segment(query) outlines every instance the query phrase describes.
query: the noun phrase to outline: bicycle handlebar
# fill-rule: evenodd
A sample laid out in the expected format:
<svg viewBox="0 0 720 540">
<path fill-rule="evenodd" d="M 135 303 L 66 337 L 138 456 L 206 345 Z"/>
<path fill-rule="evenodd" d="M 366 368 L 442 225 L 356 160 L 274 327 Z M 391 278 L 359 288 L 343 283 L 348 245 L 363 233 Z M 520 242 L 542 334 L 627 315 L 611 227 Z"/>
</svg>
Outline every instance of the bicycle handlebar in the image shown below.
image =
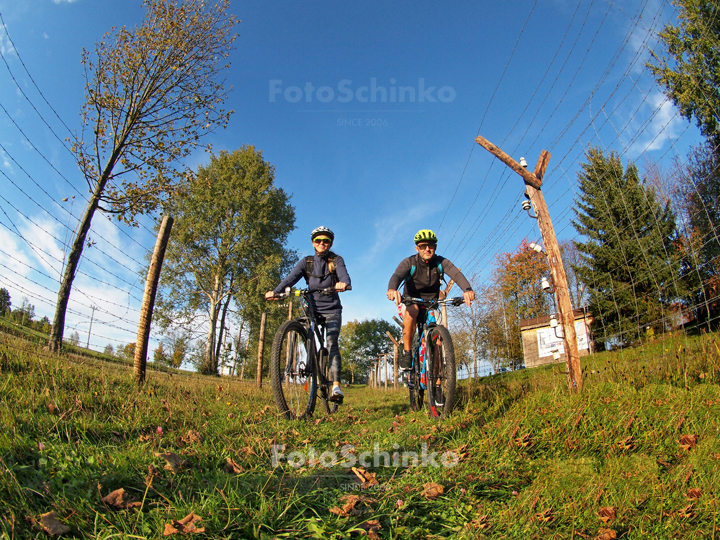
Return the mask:
<svg viewBox="0 0 720 540">
<path fill-rule="evenodd" d="M 299 296 L 316 292 L 323 295 L 330 295 L 334 293 L 338 293 L 346 291 L 352 290 L 352 288 L 349 284 L 344 291 L 337 290 L 333 287 L 314 289 L 309 288 L 299 289 L 292 289 L 288 291 L 276 294 L 267 300 L 277 300 L 284 299 L 292 295 Z"/>
<path fill-rule="evenodd" d="M 425 306 L 431 308 L 438 305 L 449 304 L 456 307 L 464 303 L 464 299 L 461 295 L 460 297 L 456 297 L 448 298 L 440 300 L 441 299 L 425 300 L 420 298 L 408 297 L 403 297 L 402 304 L 409 305 L 413 304 Z"/>
</svg>

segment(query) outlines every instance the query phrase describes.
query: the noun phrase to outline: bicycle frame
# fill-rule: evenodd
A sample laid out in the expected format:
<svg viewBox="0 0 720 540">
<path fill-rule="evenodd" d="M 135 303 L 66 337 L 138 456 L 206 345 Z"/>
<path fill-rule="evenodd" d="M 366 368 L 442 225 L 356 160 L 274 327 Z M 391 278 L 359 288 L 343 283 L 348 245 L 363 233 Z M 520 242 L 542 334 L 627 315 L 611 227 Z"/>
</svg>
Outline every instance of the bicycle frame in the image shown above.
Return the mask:
<svg viewBox="0 0 720 540">
<path fill-rule="evenodd" d="M 424 321 L 417 323 L 417 341 L 413 346 L 412 365 L 407 378 L 411 407 L 415 410 L 420 410 L 427 390 L 428 394 L 428 403 L 430 416 L 436 418 L 449 414 L 452 410 L 455 384 L 454 357 L 451 337 L 446 329 L 442 324 L 442 316 L 438 307 L 449 303 L 455 306 L 460 305 L 463 301 L 462 296 L 449 299 L 439 300 L 425 300 L 418 298 L 406 298 L 402 301 L 407 305 L 414 304 L 427 308 L 427 313 Z M 446 383 L 450 402 L 446 409 L 443 388 Z M 442 358 L 441 363 L 437 364 L 437 358 Z M 427 343 L 431 335 L 433 343 Z M 427 363 L 432 358 L 432 367 Z M 429 402 L 433 395 L 433 403 Z"/>
<path fill-rule="evenodd" d="M 304 289 L 294 290 L 296 296 L 301 298 L 300 305 L 303 315 L 296 319 L 300 321 L 306 326 L 308 332 L 308 336 L 313 336 L 312 342 L 313 346 L 313 356 L 319 365 L 322 360 L 320 354 L 323 349 L 326 349 L 326 327 L 318 321 L 316 316 L 312 309 L 309 301 L 307 297 L 311 291 Z M 327 386 L 332 382 L 325 377 L 324 366 L 317 366 L 322 369 L 317 369 L 318 383 L 322 389 L 327 390 Z M 307 367 L 312 369 L 312 365 Z"/>
</svg>

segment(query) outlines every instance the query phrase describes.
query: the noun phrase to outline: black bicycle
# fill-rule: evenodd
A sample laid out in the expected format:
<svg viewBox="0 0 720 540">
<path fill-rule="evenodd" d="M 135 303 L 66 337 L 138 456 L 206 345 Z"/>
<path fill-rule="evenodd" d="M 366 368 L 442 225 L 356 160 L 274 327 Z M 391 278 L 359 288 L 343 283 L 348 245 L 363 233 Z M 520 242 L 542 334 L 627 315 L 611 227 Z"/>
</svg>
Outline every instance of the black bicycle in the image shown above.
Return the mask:
<svg viewBox="0 0 720 540">
<path fill-rule="evenodd" d="M 413 339 L 412 350 L 413 354 L 411 370 L 406 374 L 411 408 L 415 411 L 421 410 L 427 392 L 428 413 L 431 418 L 443 418 L 450 415 L 454 406 L 456 379 L 454 349 L 449 331 L 442 323 L 438 307 L 449 304 L 457 307 L 463 303 L 463 296 L 440 300 L 425 300 L 418 298 L 404 298 L 403 303 L 407 305 L 415 304 L 426 310 L 423 318 L 422 310 L 418 320 L 417 331 Z"/>
<path fill-rule="evenodd" d="M 333 287 L 322 289 L 294 289 L 275 295 L 273 299 L 284 299 L 293 295 L 301 298 L 302 315 L 281 325 L 275 335 L 272 346 L 270 372 L 274 398 L 279 411 L 288 419 L 309 418 L 314 414 L 318 392 L 327 414 L 336 412 L 340 403 L 329 399 L 333 381 L 330 372 L 329 352 L 326 346 L 325 335 L 325 322 L 323 317 L 313 312 L 309 298 L 312 293 L 331 294 L 337 292 Z"/>
</svg>

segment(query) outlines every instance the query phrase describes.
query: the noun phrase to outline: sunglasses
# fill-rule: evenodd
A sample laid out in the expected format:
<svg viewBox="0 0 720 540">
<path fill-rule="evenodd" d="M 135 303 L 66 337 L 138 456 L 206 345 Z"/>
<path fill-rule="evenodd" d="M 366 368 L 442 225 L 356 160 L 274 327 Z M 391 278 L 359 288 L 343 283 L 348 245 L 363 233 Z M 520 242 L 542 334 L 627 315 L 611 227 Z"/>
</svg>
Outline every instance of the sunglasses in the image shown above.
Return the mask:
<svg viewBox="0 0 720 540">
<path fill-rule="evenodd" d="M 424 244 L 417 244 L 416 247 L 420 250 L 432 250 L 436 249 L 436 244 L 426 244 L 422 243 Z"/>
<path fill-rule="evenodd" d="M 315 238 L 313 241 L 314 243 L 319 244 L 321 243 L 326 244 L 331 244 L 331 240 L 327 238 Z"/>
</svg>

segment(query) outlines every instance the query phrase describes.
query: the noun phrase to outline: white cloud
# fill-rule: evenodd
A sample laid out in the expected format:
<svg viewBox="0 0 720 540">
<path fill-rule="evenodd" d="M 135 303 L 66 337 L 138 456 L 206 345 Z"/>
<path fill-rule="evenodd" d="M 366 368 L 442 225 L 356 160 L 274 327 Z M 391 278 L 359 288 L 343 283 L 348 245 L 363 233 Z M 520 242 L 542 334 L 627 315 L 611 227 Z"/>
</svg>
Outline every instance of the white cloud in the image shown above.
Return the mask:
<svg viewBox="0 0 720 540">
<path fill-rule="evenodd" d="M 646 125 L 642 126 L 642 134 L 629 149 L 629 154 L 634 157 L 644 152 L 662 149 L 668 142 L 677 138 L 688 123 L 680 116 L 678 110 L 664 94 L 656 91 L 646 100 L 654 112 L 652 117 Z"/>
<path fill-rule="evenodd" d="M 14 170 L 12 166 L 12 163 L 5 152 L 4 151 L 0 151 L 0 158 L 2 162 L 3 169 L 13 175 L 14 171 Z"/>
<path fill-rule="evenodd" d="M 53 3 L 57 4 L 68 3 L 68 4 L 76 2 L 78 0 L 52 0 L 53 2 Z"/>
<path fill-rule="evenodd" d="M 7 34 L 6 28 L 4 25 L 0 27 L 0 52 L 4 56 L 10 55 L 15 53 L 15 50 L 10 41 Z"/>
</svg>

